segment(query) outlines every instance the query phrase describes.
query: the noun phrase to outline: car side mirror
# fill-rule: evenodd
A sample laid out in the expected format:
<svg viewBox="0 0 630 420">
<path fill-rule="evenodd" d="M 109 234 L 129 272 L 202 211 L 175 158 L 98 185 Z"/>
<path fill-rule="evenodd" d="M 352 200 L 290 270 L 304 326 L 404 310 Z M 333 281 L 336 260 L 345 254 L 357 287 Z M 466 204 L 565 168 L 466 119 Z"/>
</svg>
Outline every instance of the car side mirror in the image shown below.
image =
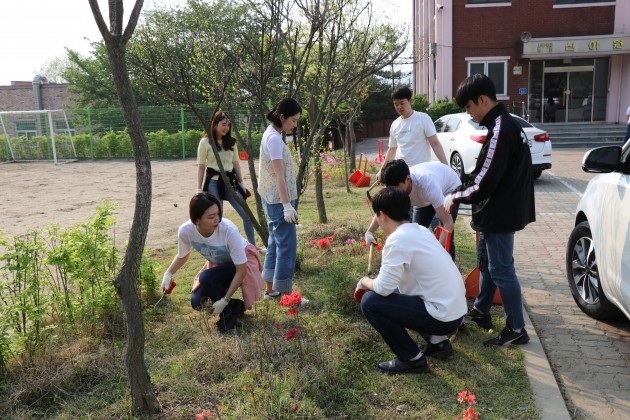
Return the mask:
<svg viewBox="0 0 630 420">
<path fill-rule="evenodd" d="M 585 154 L 582 163 L 582 168 L 585 172 L 596 173 L 609 173 L 618 169 L 622 150 L 621 146 L 604 146 L 590 150 Z"/>
</svg>

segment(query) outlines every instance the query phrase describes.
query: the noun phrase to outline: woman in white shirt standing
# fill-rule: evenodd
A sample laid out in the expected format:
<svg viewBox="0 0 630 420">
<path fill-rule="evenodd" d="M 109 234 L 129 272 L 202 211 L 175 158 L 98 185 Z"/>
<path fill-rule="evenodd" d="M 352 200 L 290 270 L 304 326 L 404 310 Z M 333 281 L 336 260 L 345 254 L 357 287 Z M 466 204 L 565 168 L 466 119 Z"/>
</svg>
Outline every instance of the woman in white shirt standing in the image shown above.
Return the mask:
<svg viewBox="0 0 630 420">
<path fill-rule="evenodd" d="M 222 200 L 227 200 L 243 220 L 243 227 L 248 240 L 251 244 L 255 245 L 255 235 L 253 225 L 247 214 L 223 183 L 216 158 L 210 143 L 210 138 L 214 139 L 222 163 L 228 177 L 233 180 L 236 186 L 235 190 L 244 198 L 248 190 L 243 180 L 239 161 L 238 150 L 235 139 L 231 135 L 231 121 L 224 112 L 217 111 L 211 122 L 211 132 L 209 136 L 206 132 L 199 144 L 197 155 L 198 172 L 197 177 L 197 193 L 207 191 Z"/>
<path fill-rule="evenodd" d="M 283 134 L 292 133 L 296 130 L 302 109 L 298 102 L 291 98 L 285 98 L 278 102 L 274 108 L 267 114 L 267 118 L 271 123 L 264 132 L 260 148 L 259 179 L 259 192 L 262 199 L 268 222 L 269 238 L 263 268 L 262 278 L 266 283 L 265 299 L 278 296 L 282 293 L 291 293 L 293 285 L 293 278 L 297 248 L 296 225 L 299 221 L 295 206 L 298 198 L 295 169 L 292 156 L 288 147 L 283 140 Z"/>
</svg>

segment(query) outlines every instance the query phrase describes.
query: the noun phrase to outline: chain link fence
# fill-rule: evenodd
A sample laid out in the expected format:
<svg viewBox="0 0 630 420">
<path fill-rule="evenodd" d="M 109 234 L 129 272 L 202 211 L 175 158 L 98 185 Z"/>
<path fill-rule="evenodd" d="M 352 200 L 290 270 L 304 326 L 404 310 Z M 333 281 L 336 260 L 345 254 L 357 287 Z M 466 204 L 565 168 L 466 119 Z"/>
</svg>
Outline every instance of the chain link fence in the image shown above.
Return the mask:
<svg viewBox="0 0 630 420">
<path fill-rule="evenodd" d="M 86 108 L 67 111 L 68 121 L 78 159 L 129 159 L 133 158 L 131 142 L 121 108 L 106 108 L 102 109 Z M 152 158 L 185 159 L 195 157 L 199 140 L 203 135 L 204 129 L 195 114 L 188 107 L 178 106 L 146 106 L 138 108 Z M 47 136 L 26 134 L 10 139 L 12 145 L 28 144 L 28 150 L 33 150 L 32 155 L 24 160 L 52 160 L 50 143 L 51 139 Z M 265 122 L 262 117 L 254 117 L 251 153 L 257 157 L 260 140 L 265 128 Z M 246 129 L 249 116 L 245 111 L 237 109 L 231 119 L 242 134 L 242 138 L 246 141 Z M 5 137 L 2 141 L 3 145 L 0 149 L 0 161 L 12 161 L 11 155 L 7 152 L 9 139 Z M 210 121 L 215 106 L 197 105 L 200 111 Z M 56 132 L 67 135 L 67 128 L 64 123 Z M 237 137 L 233 127 L 232 135 Z M 243 149 L 241 144 L 238 149 Z"/>
</svg>

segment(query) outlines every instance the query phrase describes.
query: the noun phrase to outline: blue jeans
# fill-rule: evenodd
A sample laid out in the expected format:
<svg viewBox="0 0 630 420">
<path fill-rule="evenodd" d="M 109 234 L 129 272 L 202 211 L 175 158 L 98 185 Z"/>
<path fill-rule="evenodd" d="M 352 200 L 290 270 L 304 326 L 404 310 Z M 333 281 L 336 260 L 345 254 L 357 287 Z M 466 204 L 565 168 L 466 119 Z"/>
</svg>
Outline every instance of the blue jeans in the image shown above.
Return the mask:
<svg viewBox="0 0 630 420">
<path fill-rule="evenodd" d="M 228 190 L 226 186 L 226 196 L 227 200 L 241 218 L 243 222 L 243 227 L 248 240 L 251 244 L 256 245 L 255 237 L 255 233 L 253 225 L 247 214 L 236 200 Z M 208 191 L 216 197 L 219 198 L 218 187 L 218 181 L 214 179 L 211 179 L 208 184 Z"/>
<path fill-rule="evenodd" d="M 627 126 L 627 129 L 624 142 L 628 140 L 630 137 L 630 122 Z"/>
<path fill-rule="evenodd" d="M 435 216 L 436 212 L 434 207 L 431 205 L 424 207 L 413 207 L 413 217 L 412 221 L 427 228 L 431 225 L 431 222 Z M 455 237 L 454 228 L 451 234 L 450 254 L 454 262 L 456 256 L 455 245 L 454 241 Z M 459 206 L 459 202 L 453 206 L 451 215 L 454 223 L 455 222 L 458 214 Z"/>
<path fill-rule="evenodd" d="M 418 355 L 419 351 L 417 343 L 410 336 L 406 329 L 415 330 L 423 336 L 438 335 L 447 335 L 457 330 L 463 317 L 447 322 L 443 322 L 434 318 L 427 312 L 424 301 L 418 296 L 411 296 L 397 293 L 393 293 L 388 296 L 382 296 L 370 290 L 362 297 L 361 308 L 368 321 L 379 333 L 393 353 L 401 360 L 407 361 Z"/>
<path fill-rule="evenodd" d="M 269 236 L 265 258 L 263 267 L 262 278 L 265 282 L 273 282 L 273 290 L 283 293 L 288 293 L 292 291 L 294 269 L 296 261 L 297 245 L 296 225 L 287 223 L 284 218 L 284 209 L 282 203 L 269 204 L 263 199 L 263 204 L 267 215 Z M 296 200 L 292 200 L 291 204 L 295 209 Z"/>
<path fill-rule="evenodd" d="M 479 288 L 479 294 L 475 300 L 474 306 L 483 313 L 489 313 L 496 288 L 498 288 L 503 305 L 506 318 L 506 325 L 513 329 L 521 329 L 525 325 L 523 313 L 521 287 L 515 272 L 513 256 L 514 238 L 514 232 L 504 233 L 485 233 L 481 232 L 478 247 L 478 258 L 485 251 L 486 264 L 485 269 L 481 272 Z"/>
</svg>

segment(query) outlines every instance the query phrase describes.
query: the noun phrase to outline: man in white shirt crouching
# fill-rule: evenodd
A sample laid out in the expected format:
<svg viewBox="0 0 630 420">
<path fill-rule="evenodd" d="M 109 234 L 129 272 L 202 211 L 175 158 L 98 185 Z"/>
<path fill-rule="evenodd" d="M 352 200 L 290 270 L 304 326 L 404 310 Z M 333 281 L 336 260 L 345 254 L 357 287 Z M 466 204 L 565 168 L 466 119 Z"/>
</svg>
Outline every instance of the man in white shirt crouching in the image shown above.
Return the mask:
<svg viewBox="0 0 630 420">
<path fill-rule="evenodd" d="M 376 278 L 363 277 L 357 284 L 357 289 L 369 290 L 362 297 L 361 308 L 368 321 L 379 333 L 395 355 L 395 359 L 377 364 L 380 369 L 388 373 L 419 373 L 428 371 L 426 356 L 445 358 L 453 356 L 453 349 L 447 336 L 457 330 L 467 310 L 464 286 L 461 275 L 450 256 L 429 230 L 415 223 L 409 223 L 410 198 L 401 188 L 387 186 L 374 196 L 372 206 L 379 225 L 387 237 L 383 252 L 381 270 Z M 406 330 L 415 330 L 428 340 L 426 346 L 420 348 Z"/>
</svg>

